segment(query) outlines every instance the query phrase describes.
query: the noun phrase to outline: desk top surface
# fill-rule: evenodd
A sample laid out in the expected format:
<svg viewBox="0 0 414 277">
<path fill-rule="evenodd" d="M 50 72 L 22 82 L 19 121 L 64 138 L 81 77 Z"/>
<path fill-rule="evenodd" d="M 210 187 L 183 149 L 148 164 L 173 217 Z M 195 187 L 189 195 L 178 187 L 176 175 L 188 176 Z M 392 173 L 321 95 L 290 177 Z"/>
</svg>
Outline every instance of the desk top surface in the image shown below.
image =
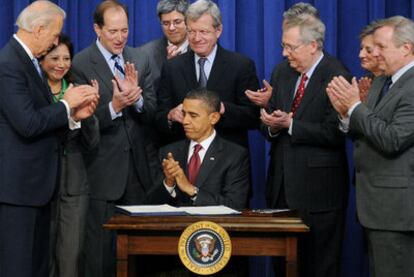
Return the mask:
<svg viewBox="0 0 414 277">
<path fill-rule="evenodd" d="M 237 232 L 285 232 L 298 233 L 307 232 L 310 230 L 294 212 L 290 212 L 265 216 L 246 211 L 239 215 L 217 216 L 141 216 L 115 215 L 104 225 L 105 228 L 114 230 L 155 231 L 181 231 L 189 225 L 198 221 L 212 221 L 220 225 L 228 231 Z"/>
</svg>

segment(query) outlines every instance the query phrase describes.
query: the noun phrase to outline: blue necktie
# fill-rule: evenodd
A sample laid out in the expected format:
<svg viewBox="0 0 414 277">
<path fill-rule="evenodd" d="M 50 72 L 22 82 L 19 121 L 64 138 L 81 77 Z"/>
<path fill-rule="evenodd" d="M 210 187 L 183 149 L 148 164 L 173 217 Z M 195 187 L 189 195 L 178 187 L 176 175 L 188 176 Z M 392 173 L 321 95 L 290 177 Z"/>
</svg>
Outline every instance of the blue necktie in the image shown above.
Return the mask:
<svg viewBox="0 0 414 277">
<path fill-rule="evenodd" d="M 204 65 L 207 60 L 206 58 L 201 58 L 198 60 L 199 66 L 199 87 L 201 88 L 205 88 L 207 84 L 207 78 L 206 74 L 204 70 Z"/>
<path fill-rule="evenodd" d="M 42 70 L 38 61 L 36 58 L 32 58 L 32 61 L 40 77 L 43 79 L 43 77 Z"/>
<path fill-rule="evenodd" d="M 124 70 L 120 64 L 120 58 L 119 56 L 114 54 L 111 58 L 112 59 L 113 59 L 115 63 L 114 65 L 116 69 L 117 70 L 123 75 L 122 77 L 126 76 L 125 75 L 125 74 Z"/>
<path fill-rule="evenodd" d="M 385 81 L 383 86 L 380 92 L 380 94 L 378 98 L 377 103 L 378 104 L 381 100 L 387 93 L 388 92 L 391 85 L 392 85 L 392 81 L 391 77 L 388 77 Z"/>
</svg>

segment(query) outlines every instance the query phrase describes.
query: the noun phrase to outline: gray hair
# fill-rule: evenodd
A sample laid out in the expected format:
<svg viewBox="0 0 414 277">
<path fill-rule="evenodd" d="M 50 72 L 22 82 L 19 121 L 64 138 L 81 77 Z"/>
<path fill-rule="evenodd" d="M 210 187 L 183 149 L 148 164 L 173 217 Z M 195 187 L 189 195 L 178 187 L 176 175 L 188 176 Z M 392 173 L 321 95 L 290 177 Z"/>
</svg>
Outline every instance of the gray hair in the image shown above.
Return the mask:
<svg viewBox="0 0 414 277">
<path fill-rule="evenodd" d="M 389 18 L 383 19 L 378 21 L 378 26 L 376 30 L 385 26 L 392 27 L 394 31 L 393 34 L 393 39 L 395 47 L 399 47 L 406 43 L 410 43 L 412 47 L 412 51 L 414 54 L 414 22 L 406 17 L 400 16 L 394 16 Z"/>
<path fill-rule="evenodd" d="M 16 21 L 18 28 L 26 30 L 28 32 L 32 32 L 35 26 L 47 26 L 55 20 L 56 16 L 60 16 L 64 19 L 66 15 L 65 11 L 55 4 L 49 1 L 45 0 L 39 0 L 34 2 L 25 8 L 19 15 Z"/>
<path fill-rule="evenodd" d="M 300 2 L 299 2 L 290 7 L 288 10 L 283 13 L 283 19 L 285 20 L 289 20 L 302 14 L 306 14 L 314 16 L 316 18 L 320 18 L 319 13 L 319 12 L 315 7 L 308 3 Z"/>
<path fill-rule="evenodd" d="M 298 26 L 300 31 L 301 41 L 306 44 L 307 44 L 313 41 L 317 41 L 318 49 L 323 49 L 324 38 L 326 29 L 324 23 L 318 18 L 312 15 L 308 14 L 301 14 L 297 16 L 285 21 L 283 25 L 283 32 L 291 28 Z"/>
<path fill-rule="evenodd" d="M 176 11 L 184 15 L 185 15 L 189 5 L 187 1 L 188 0 L 160 0 L 157 5 L 157 14 L 160 19 L 162 14 L 166 14 L 171 12 Z"/>
<path fill-rule="evenodd" d="M 186 20 L 189 20 L 188 19 L 193 21 L 198 20 L 201 16 L 205 14 L 209 14 L 213 19 L 213 25 L 216 29 L 217 28 L 222 25 L 222 19 L 220 11 L 217 5 L 213 2 L 209 0 L 198 0 L 189 6 L 189 7 L 186 14 Z"/>
<path fill-rule="evenodd" d="M 368 25 L 363 28 L 359 36 L 360 41 L 361 41 L 366 37 L 373 34 L 378 27 L 379 27 L 378 22 L 379 21 L 375 20 L 371 22 Z"/>
</svg>

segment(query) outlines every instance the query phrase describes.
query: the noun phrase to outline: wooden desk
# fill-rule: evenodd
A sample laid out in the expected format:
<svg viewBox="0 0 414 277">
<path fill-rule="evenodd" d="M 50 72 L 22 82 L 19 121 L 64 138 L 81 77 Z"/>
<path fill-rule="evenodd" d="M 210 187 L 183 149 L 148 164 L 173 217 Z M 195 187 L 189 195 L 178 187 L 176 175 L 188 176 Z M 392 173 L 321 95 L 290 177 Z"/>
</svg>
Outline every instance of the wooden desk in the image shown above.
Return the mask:
<svg viewBox="0 0 414 277">
<path fill-rule="evenodd" d="M 251 256 L 286 256 L 286 277 L 298 277 L 297 251 L 297 235 L 308 231 L 308 227 L 297 217 L 288 214 L 277 216 L 259 216 L 243 213 L 242 215 L 226 216 L 144 216 L 135 217 L 122 215 L 114 215 L 103 227 L 117 232 L 117 277 L 128 277 L 128 255 L 178 255 L 178 240 L 183 230 L 192 223 L 204 220 L 212 221 L 220 225 L 229 233 L 232 244 L 232 255 Z"/>
</svg>

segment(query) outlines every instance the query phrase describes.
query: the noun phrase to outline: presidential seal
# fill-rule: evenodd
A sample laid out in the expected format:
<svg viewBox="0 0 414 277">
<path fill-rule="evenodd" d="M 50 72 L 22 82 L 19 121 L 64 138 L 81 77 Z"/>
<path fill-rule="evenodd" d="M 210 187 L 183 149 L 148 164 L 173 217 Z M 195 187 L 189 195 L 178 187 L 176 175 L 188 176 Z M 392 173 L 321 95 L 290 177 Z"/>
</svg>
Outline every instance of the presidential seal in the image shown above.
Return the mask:
<svg viewBox="0 0 414 277">
<path fill-rule="evenodd" d="M 230 259 L 232 247 L 230 238 L 227 232 L 219 225 L 213 222 L 207 221 L 199 221 L 188 226 L 183 232 L 179 240 L 178 247 L 179 256 L 183 264 L 191 271 L 197 274 L 204 275 L 208 275 L 216 273 L 223 269 Z"/>
</svg>

